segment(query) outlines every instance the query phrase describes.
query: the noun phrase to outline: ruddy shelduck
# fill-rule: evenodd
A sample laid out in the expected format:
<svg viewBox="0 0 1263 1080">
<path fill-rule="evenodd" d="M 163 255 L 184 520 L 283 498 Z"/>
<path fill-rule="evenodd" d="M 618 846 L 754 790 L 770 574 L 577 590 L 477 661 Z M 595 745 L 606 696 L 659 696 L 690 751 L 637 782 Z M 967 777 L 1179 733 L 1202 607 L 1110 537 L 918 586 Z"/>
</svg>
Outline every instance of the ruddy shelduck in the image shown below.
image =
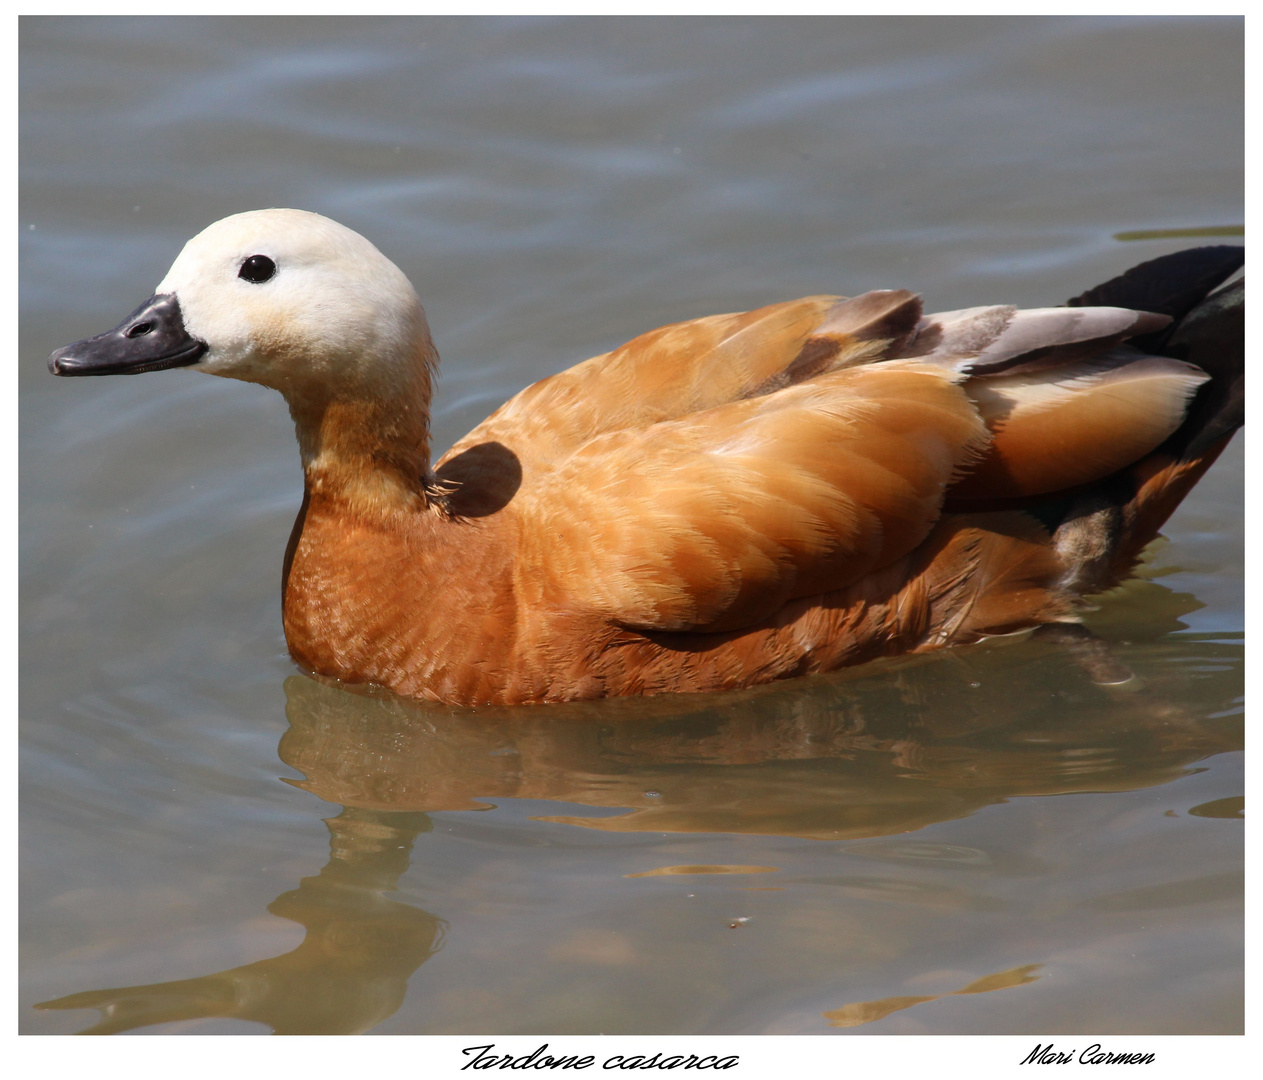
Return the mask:
<svg viewBox="0 0 1263 1080">
<path fill-rule="evenodd" d="M 1242 421 L 1243 282 L 1230 280 L 1244 261 L 1240 248 L 1201 248 L 1154 260 L 1060 307 L 1028 310 L 996 305 L 924 316 L 918 295 L 886 289 L 851 298 L 816 296 L 662 327 L 524 389 L 431 465 L 428 421 L 436 353 L 418 296 L 403 273 L 362 236 L 313 212 L 274 208 L 224 218 L 189 241 L 152 297 L 113 331 L 53 352 L 49 369 L 62 376 L 138 373 L 182 366 L 270 386 L 285 395 L 297 429 L 306 490 L 284 560 L 283 621 L 290 652 L 302 667 L 353 684 L 377 684 L 404 695 L 458 704 L 543 702 L 603 696 L 731 689 L 1079 618 L 1087 596 L 1117 584 Z"/>
</svg>

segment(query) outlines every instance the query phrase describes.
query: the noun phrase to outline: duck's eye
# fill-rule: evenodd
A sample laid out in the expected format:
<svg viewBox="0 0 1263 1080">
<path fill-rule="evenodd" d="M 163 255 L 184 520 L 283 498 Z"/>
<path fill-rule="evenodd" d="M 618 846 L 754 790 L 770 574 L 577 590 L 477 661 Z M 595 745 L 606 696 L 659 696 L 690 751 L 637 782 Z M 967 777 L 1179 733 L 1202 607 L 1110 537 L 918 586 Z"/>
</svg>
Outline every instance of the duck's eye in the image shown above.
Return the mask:
<svg viewBox="0 0 1263 1080">
<path fill-rule="evenodd" d="M 262 283 L 267 281 L 275 275 L 277 267 L 273 260 L 266 256 L 257 254 L 247 257 L 242 263 L 238 273 L 239 277 L 253 283 Z"/>
</svg>

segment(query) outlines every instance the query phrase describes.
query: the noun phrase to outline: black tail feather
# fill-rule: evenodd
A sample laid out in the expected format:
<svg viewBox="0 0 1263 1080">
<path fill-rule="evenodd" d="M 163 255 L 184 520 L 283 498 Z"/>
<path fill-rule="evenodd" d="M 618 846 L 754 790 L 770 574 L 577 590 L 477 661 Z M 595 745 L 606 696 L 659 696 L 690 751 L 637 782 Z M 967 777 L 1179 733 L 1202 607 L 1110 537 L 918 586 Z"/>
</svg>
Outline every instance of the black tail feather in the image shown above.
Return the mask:
<svg viewBox="0 0 1263 1080">
<path fill-rule="evenodd" d="M 1193 363 L 1213 377 L 1200 388 L 1182 425 L 1161 448 L 1179 459 L 1190 460 L 1200 456 L 1206 449 L 1243 425 L 1245 392 L 1244 356 L 1245 348 L 1245 285 L 1244 277 L 1208 297 L 1177 325 L 1166 344 L 1166 354 Z"/>
<path fill-rule="evenodd" d="M 1067 306 L 1116 306 L 1168 315 L 1174 320 L 1167 328 L 1130 339 L 1129 345 L 1146 352 L 1192 362 L 1213 377 L 1200 388 L 1181 427 L 1159 449 L 1179 459 L 1191 460 L 1244 423 L 1244 278 L 1220 289 L 1245 263 L 1245 248 L 1225 245 L 1189 249 L 1147 261 L 1067 302 Z"/>
<path fill-rule="evenodd" d="M 1218 444 L 1244 423 L 1244 277 L 1220 288 L 1244 263 L 1244 248 L 1223 246 L 1192 249 L 1146 262 L 1070 301 L 1068 306 L 1104 305 L 1151 311 L 1170 316 L 1175 321 L 1161 331 L 1132 339 L 1127 343 L 1151 354 L 1164 355 L 1197 365 L 1212 377 L 1199 388 L 1180 427 L 1150 456 L 1191 463 L 1209 454 L 1212 461 Z M 1136 493 L 1138 483 L 1132 467 L 1102 481 L 1090 490 L 1054 494 L 1025 508 L 1055 534 L 1069 522 L 1112 506 L 1120 514 Z"/>
<path fill-rule="evenodd" d="M 1148 335 L 1131 339 L 1131 344 L 1142 351 L 1169 356 L 1166 346 L 1176 331 L 1178 324 L 1207 298 L 1208 294 L 1228 279 L 1245 264 L 1245 248 L 1237 246 L 1220 245 L 1188 249 L 1142 263 L 1120 275 L 1069 300 L 1066 307 L 1114 306 L 1169 315 L 1173 321 L 1172 326 Z"/>
</svg>

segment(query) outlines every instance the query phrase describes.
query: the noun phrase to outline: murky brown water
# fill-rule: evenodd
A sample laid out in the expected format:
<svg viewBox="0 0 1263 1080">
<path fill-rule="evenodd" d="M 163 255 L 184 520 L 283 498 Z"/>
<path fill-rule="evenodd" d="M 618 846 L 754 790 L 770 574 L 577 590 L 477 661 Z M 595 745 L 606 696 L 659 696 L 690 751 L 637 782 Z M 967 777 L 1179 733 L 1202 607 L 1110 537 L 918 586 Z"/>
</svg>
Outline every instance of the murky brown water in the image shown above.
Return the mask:
<svg viewBox="0 0 1263 1080">
<path fill-rule="evenodd" d="M 148 295 L 185 239 L 223 214 L 272 204 L 329 214 L 367 235 L 418 284 L 445 364 L 434 427 L 440 450 L 524 384 L 664 322 L 807 294 L 906 285 L 940 310 L 980 302 L 1055 303 L 1139 261 L 1198 240 L 1117 240 L 1119 232 L 1233 225 L 1242 221 L 1242 26 L 1240 20 L 242 20 L 25 19 L 21 33 L 22 957 L 20 1030 L 785 1033 L 1239 1032 L 1242 1020 L 1242 453 L 1239 439 L 1174 518 L 1144 580 L 1107 599 L 1092 623 L 1139 678 L 1128 691 L 1097 686 L 1085 658 L 1051 641 L 1012 640 L 729 696 L 506 710 L 420 708 L 344 692 L 295 675 L 280 632 L 278 569 L 302 486 L 284 403 L 261 389 L 181 372 L 118 380 L 53 381 L 43 367 L 49 348 L 109 327 Z"/>
</svg>

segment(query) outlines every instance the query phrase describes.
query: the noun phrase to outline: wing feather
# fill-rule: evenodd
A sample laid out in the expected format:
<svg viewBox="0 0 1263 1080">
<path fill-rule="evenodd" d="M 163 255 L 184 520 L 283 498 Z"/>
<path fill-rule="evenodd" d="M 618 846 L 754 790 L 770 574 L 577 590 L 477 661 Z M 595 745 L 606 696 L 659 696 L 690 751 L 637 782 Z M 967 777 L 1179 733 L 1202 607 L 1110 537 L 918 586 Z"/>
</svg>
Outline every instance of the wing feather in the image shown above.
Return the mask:
<svg viewBox="0 0 1263 1080">
<path fill-rule="evenodd" d="M 1167 358 L 1145 356 L 1129 350 L 1115 350 L 1094 360 L 1036 372 L 1021 372 L 971 380 L 964 386 L 994 436 L 985 458 L 952 490 L 952 498 L 999 500 L 1046 494 L 1071 488 L 1103 478 L 1131 464 L 1160 445 L 1182 422 L 1192 395 L 1209 377 L 1195 366 Z"/>
<path fill-rule="evenodd" d="M 1021 366 L 1061 364 L 1103 351 L 1130 336 L 1154 332 L 1170 323 L 1169 316 L 1113 307 L 1018 309 L 1011 306 L 988 306 L 927 315 L 919 324 L 915 338 L 905 355 L 918 356 L 968 374 L 995 374 Z"/>
<path fill-rule="evenodd" d="M 764 396 L 832 370 L 893 356 L 912 337 L 921 314 L 920 298 L 904 290 L 883 290 L 850 299 L 822 295 L 776 304 L 748 312 L 712 316 L 651 330 L 610 353 L 599 355 L 524 389 L 455 445 L 435 467 L 442 480 L 445 464 L 476 445 L 495 442 L 513 449 L 530 484 L 533 464 L 546 465 L 600 435 L 618 430 L 639 429 L 747 398 Z"/>
<path fill-rule="evenodd" d="M 794 598 L 841 588 L 914 549 L 928 534 L 938 516 L 945 489 L 960 462 L 975 455 L 988 436 L 975 411 L 952 377 L 933 366 L 890 364 L 840 370 L 762 398 L 748 399 L 638 431 L 615 431 L 588 442 L 552 471 L 536 496 L 524 504 L 529 565 L 544 577 L 546 594 L 598 612 L 618 625 L 641 630 L 727 630 L 757 624 Z"/>
</svg>

